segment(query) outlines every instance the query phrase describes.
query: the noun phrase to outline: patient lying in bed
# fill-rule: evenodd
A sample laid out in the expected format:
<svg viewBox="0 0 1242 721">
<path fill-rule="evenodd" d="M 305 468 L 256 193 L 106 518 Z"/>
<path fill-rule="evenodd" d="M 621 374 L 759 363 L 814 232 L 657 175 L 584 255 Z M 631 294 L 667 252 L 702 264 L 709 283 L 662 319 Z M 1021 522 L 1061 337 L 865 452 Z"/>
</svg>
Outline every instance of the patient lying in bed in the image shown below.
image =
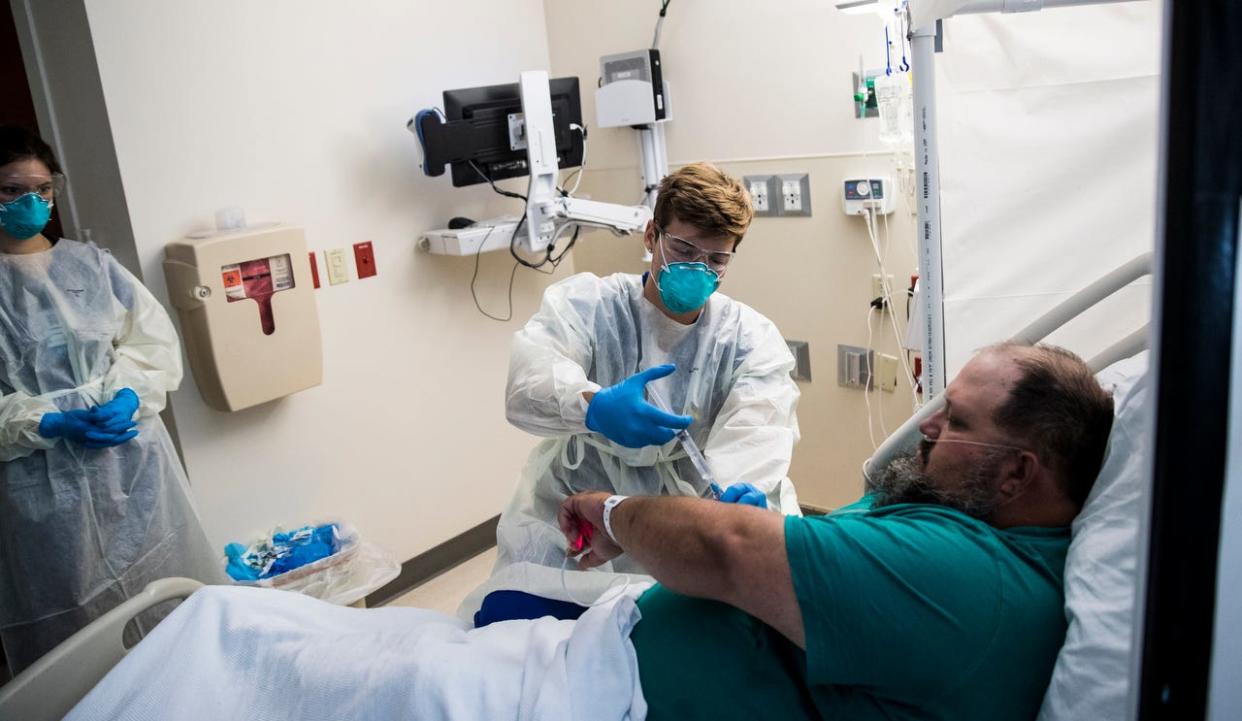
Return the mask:
<svg viewBox="0 0 1242 721">
<path fill-rule="evenodd" d="M 887 467 L 863 500 L 826 517 L 782 517 L 756 509 L 691 498 L 611 498 L 598 493 L 573 496 L 561 507 L 561 528 L 575 542 L 584 523 L 593 528 L 585 568 L 630 553 L 661 582 L 587 611 L 578 621 L 515 620 L 473 630 L 454 618 L 416 609 L 346 610 L 281 592 L 250 589 L 203 589 L 186 602 L 130 654 L 68 717 L 73 721 L 93 719 L 566 718 L 790 718 L 1029 719 L 1035 717 L 1065 631 L 1061 583 L 1070 522 L 1083 503 L 1100 464 L 1112 418 L 1111 401 L 1079 359 L 1057 348 L 989 347 L 969 362 L 946 392 L 946 408 L 923 424 L 925 439 L 915 454 Z"/>
</svg>

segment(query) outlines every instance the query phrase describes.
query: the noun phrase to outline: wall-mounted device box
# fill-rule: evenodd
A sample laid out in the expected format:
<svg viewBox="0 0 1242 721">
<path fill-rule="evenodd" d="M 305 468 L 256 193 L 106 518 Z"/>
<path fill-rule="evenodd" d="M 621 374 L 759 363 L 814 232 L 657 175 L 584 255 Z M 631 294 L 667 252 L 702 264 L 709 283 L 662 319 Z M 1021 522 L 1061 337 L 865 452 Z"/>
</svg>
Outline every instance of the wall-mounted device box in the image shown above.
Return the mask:
<svg viewBox="0 0 1242 721">
<path fill-rule="evenodd" d="M 597 123 L 601 127 L 619 127 L 650 124 L 671 119 L 667 84 L 663 77 L 659 51 L 654 48 L 600 57 L 600 84 L 596 92 Z"/>
<path fill-rule="evenodd" d="M 874 351 L 866 348 L 843 345 L 839 344 L 837 357 L 838 385 L 844 387 L 853 387 L 867 389 L 872 387 L 872 372 L 874 357 Z"/>
<path fill-rule="evenodd" d="M 164 267 L 170 299 L 178 311 L 190 366 L 197 386 L 206 404 L 220 411 L 239 411 L 322 383 L 322 344 L 310 264 L 303 229 L 294 226 L 278 225 L 180 240 L 166 245 Z"/>
<path fill-rule="evenodd" d="M 888 177 L 856 177 L 844 179 L 842 190 L 842 203 L 844 212 L 848 215 L 862 215 L 869 209 L 874 209 L 879 214 L 885 215 L 893 213 L 896 206 L 896 198 L 892 179 Z"/>
</svg>

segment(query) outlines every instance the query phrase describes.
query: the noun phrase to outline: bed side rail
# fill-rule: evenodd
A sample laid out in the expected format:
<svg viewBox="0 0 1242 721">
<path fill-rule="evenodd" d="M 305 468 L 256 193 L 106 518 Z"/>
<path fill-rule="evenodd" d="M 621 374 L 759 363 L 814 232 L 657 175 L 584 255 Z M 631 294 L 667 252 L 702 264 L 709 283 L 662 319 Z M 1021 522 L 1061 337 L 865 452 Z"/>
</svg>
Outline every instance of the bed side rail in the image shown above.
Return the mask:
<svg viewBox="0 0 1242 721">
<path fill-rule="evenodd" d="M 123 640 L 124 629 L 133 618 L 144 611 L 167 601 L 186 598 L 203 585 L 191 578 L 163 578 L 148 584 L 140 593 L 124 602 L 73 635 L 0 688 L 0 719 L 20 719 L 24 721 L 60 721 L 127 653 Z"/>
<path fill-rule="evenodd" d="M 1060 303 L 1011 337 L 1012 341 L 1028 344 L 1039 342 L 1071 320 L 1136 280 L 1152 273 L 1152 253 L 1138 256 L 1097 280 Z M 943 393 L 925 404 L 881 444 L 872 457 L 863 464 L 864 483 L 870 488 L 873 470 L 884 467 L 895 458 L 912 450 L 920 439 L 919 425 L 943 407 Z M 1149 327 L 1145 326 L 1116 343 L 1090 360 L 1089 365 L 1096 373 L 1116 361 L 1135 354 L 1147 348 Z"/>
</svg>

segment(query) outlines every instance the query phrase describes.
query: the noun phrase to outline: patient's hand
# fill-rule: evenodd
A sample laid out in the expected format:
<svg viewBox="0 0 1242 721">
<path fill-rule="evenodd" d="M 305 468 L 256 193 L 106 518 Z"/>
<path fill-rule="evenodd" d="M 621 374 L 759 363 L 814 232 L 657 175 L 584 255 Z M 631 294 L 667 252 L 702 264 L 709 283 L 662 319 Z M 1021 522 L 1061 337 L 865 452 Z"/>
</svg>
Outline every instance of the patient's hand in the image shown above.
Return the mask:
<svg viewBox="0 0 1242 721">
<path fill-rule="evenodd" d="M 580 536 L 580 523 L 584 522 L 590 525 L 594 530 L 589 539 L 589 552 L 579 559 L 578 564 L 579 569 L 587 569 L 601 565 L 622 554 L 623 550 L 607 534 L 603 521 L 603 512 L 604 502 L 610 494 L 602 492 L 589 492 L 574 495 L 566 499 L 562 504 L 558 513 L 558 523 L 567 540 L 569 548 L 582 547 L 579 542 Z"/>
</svg>

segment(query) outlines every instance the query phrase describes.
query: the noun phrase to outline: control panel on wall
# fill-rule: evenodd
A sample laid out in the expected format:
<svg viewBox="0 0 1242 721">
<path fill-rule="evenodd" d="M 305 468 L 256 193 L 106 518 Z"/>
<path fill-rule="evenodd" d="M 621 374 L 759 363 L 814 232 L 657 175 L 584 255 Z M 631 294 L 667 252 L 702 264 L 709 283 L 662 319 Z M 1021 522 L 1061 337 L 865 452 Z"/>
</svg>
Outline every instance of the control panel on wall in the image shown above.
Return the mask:
<svg viewBox="0 0 1242 721">
<path fill-rule="evenodd" d="M 891 178 L 885 177 L 871 177 L 869 178 L 848 178 L 843 181 L 842 194 L 843 211 L 848 215 L 861 215 L 870 209 L 881 215 L 891 214 L 897 206 Z"/>
</svg>

